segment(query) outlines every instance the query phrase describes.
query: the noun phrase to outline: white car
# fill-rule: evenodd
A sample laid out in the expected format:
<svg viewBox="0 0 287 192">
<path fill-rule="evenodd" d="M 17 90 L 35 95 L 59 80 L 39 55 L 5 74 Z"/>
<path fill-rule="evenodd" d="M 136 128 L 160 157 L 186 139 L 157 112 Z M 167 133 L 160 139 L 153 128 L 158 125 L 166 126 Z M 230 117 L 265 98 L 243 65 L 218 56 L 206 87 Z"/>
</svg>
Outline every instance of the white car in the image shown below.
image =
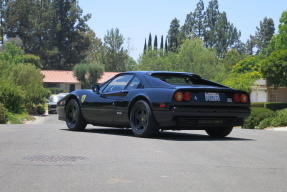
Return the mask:
<svg viewBox="0 0 287 192">
<path fill-rule="evenodd" d="M 57 113 L 56 106 L 57 108 L 57 102 L 61 99 L 65 97 L 68 93 L 62 93 L 58 94 L 54 94 L 49 97 L 48 104 L 48 112 L 49 114 L 53 113 Z"/>
</svg>

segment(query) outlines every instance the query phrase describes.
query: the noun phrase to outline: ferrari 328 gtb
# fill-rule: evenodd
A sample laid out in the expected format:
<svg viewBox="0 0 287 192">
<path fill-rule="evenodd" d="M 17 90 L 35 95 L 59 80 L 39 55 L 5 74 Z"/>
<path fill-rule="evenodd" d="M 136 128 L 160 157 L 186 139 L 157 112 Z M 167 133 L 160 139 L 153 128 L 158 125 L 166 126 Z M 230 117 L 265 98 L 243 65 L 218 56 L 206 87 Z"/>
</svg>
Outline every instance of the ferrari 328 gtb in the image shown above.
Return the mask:
<svg viewBox="0 0 287 192">
<path fill-rule="evenodd" d="M 120 73 L 103 84 L 95 86 L 91 89 L 77 90 L 72 92 L 66 96 L 57 103 L 57 109 L 60 120 L 64 120 L 70 130 L 81 131 L 85 129 L 87 124 L 102 126 L 123 127 L 131 128 L 135 136 L 144 137 L 152 137 L 157 135 L 160 130 L 205 130 L 207 134 L 213 137 L 225 137 L 231 132 L 233 127 L 242 125 L 244 121 L 250 114 L 250 105 L 249 96 L 246 92 L 230 88 L 202 78 L 198 75 L 190 73 L 178 72 L 142 71 Z"/>
</svg>

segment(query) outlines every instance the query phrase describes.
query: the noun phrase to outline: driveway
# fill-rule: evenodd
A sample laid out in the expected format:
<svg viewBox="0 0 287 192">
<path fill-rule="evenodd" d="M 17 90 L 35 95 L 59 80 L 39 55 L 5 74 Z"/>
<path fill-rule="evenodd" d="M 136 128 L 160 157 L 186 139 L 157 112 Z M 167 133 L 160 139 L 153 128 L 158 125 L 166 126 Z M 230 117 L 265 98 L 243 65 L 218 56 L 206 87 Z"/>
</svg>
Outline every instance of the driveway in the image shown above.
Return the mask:
<svg viewBox="0 0 287 192">
<path fill-rule="evenodd" d="M 100 192 L 109 191 L 122 192 L 186 192 L 190 191 L 201 192 L 243 192 L 247 191 L 254 192 L 287 192 L 287 132 L 235 129 L 227 139 L 211 139 L 202 131 L 194 131 L 162 132 L 159 138 L 153 139 L 137 138 L 128 130 L 88 126 L 87 132 L 76 132 L 68 131 L 64 122 L 58 121 L 56 115 L 50 115 L 33 124 L 17 125 L 0 125 L 0 192 Z"/>
</svg>

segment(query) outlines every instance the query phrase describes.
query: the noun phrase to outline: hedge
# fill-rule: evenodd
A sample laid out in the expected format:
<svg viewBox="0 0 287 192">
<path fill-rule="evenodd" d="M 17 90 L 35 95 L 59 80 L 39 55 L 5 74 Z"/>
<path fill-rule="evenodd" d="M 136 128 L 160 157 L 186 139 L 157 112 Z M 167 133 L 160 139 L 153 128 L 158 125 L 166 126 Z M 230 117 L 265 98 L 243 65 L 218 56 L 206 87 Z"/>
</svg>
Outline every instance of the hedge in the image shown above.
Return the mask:
<svg viewBox="0 0 287 192">
<path fill-rule="evenodd" d="M 244 125 L 241 127 L 245 128 L 254 129 L 259 125 L 261 121 L 267 118 L 274 116 L 274 112 L 272 110 L 265 108 L 256 107 L 252 107 L 251 109 L 251 113 L 249 117 L 245 120 Z"/>
<path fill-rule="evenodd" d="M 274 111 L 280 110 L 286 108 L 287 108 L 287 103 L 266 103 L 265 102 L 264 107 Z"/>
<path fill-rule="evenodd" d="M 262 129 L 268 127 L 272 127 L 287 126 L 287 109 L 282 109 L 284 110 L 280 110 L 276 111 L 274 115 L 267 118 L 260 122 L 260 125 L 259 123 L 258 128 Z"/>
</svg>

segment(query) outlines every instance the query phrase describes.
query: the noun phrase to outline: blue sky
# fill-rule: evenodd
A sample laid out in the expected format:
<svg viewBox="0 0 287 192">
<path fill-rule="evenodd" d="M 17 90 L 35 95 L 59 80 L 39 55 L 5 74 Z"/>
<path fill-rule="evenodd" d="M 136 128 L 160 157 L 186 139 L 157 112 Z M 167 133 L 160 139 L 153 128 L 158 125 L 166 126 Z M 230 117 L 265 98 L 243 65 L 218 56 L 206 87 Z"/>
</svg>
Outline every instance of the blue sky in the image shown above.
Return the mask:
<svg viewBox="0 0 287 192">
<path fill-rule="evenodd" d="M 128 47 L 130 54 L 134 59 L 138 59 L 142 52 L 145 38 L 147 38 L 150 32 L 154 35 L 159 35 L 157 36 L 166 35 L 171 21 L 175 17 L 179 19 L 181 25 L 184 23 L 185 17 L 190 11 L 193 11 L 198 1 L 196 0 L 105 0 L 79 0 L 79 4 L 85 13 L 92 13 L 92 18 L 88 21 L 89 26 L 93 29 L 98 37 L 103 38 L 107 31 L 112 28 L 118 28 L 125 38 L 126 42 L 125 46 Z M 254 34 L 256 27 L 264 17 L 269 17 L 274 20 L 276 29 L 277 30 L 281 13 L 285 10 L 287 10 L 287 0 L 219 0 L 219 7 L 221 11 L 225 11 L 230 22 L 234 24 L 242 32 L 241 40 L 246 41 L 250 34 Z M 209 1 L 205 0 L 205 5 L 206 7 Z"/>
</svg>

